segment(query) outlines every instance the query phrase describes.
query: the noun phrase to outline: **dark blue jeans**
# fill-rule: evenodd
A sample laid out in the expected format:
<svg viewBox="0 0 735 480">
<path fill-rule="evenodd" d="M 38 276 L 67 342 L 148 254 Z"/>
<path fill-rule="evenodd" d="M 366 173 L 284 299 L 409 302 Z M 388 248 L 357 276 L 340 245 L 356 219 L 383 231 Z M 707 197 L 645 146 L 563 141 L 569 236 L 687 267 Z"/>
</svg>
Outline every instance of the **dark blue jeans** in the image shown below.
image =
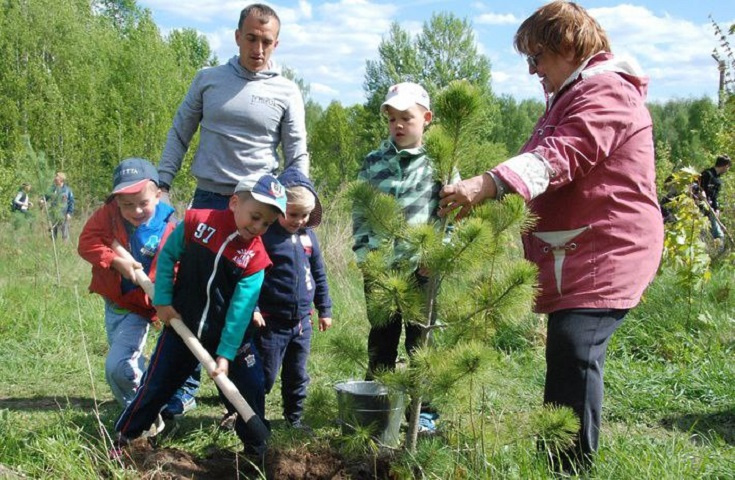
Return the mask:
<svg viewBox="0 0 735 480">
<path fill-rule="evenodd" d="M 307 372 L 307 362 L 310 352 L 312 328 L 309 314 L 298 321 L 284 320 L 266 316 L 266 325 L 257 336 L 257 343 L 259 352 L 262 358 L 265 381 L 265 391 L 269 394 L 275 382 L 280 368 L 281 374 L 281 391 L 284 419 L 291 424 L 298 423 L 303 415 L 304 403 L 310 378 Z"/>
<path fill-rule="evenodd" d="M 205 209 L 226 210 L 229 206 L 231 195 L 224 195 L 199 189 L 198 187 L 194 193 L 190 208 L 197 209 Z"/>
<path fill-rule="evenodd" d="M 182 339 L 171 327 L 166 327 L 161 333 L 140 386 L 133 400 L 123 412 L 115 425 L 115 430 L 130 439 L 137 438 L 152 425 L 161 409 L 172 395 L 176 391 L 199 364 Z M 229 377 L 256 414 L 265 422 L 265 403 L 264 380 L 261 361 L 256 348 L 250 343 L 244 343 L 229 366 Z M 235 431 L 245 445 L 260 447 L 256 442 L 247 436 L 245 424 L 238 415 L 235 425 Z M 216 345 L 204 345 L 211 355 L 216 356 Z"/>
<path fill-rule="evenodd" d="M 627 313 L 628 309 L 568 309 L 549 313 L 547 337 L 546 356 L 547 369 L 544 396 L 544 403 L 570 407 L 580 418 L 580 432 L 575 446 L 570 452 L 563 452 L 562 463 L 582 461 L 586 461 L 589 455 L 597 450 L 598 444 L 604 388 L 603 379 L 604 364 L 607 346 L 612 335 L 619 326 Z"/>
</svg>

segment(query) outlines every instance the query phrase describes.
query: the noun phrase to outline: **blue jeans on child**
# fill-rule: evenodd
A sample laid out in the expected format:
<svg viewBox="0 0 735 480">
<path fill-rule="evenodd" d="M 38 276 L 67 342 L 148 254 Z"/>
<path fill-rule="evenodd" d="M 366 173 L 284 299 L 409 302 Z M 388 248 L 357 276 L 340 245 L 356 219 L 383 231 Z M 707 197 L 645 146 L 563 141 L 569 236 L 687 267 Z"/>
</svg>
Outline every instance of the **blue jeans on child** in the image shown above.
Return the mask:
<svg viewBox="0 0 735 480">
<path fill-rule="evenodd" d="M 140 384 L 145 368 L 145 358 L 143 354 L 150 322 L 145 318 L 135 313 L 122 309 L 112 302 L 105 299 L 105 327 L 109 349 L 105 364 L 105 377 L 114 397 L 123 408 L 131 402 Z"/>
<path fill-rule="evenodd" d="M 271 316 L 266 318 L 266 326 L 257 334 L 257 346 L 262 357 L 265 380 L 265 392 L 269 393 L 275 383 L 279 370 L 281 370 L 281 393 L 284 419 L 291 425 L 299 424 L 303 413 L 307 389 L 310 379 L 307 370 L 307 362 L 310 352 L 312 328 L 309 314 L 299 321 L 279 319 Z"/>
<path fill-rule="evenodd" d="M 123 412 L 115 424 L 115 430 L 129 439 L 137 438 L 153 424 L 162 408 L 171 396 L 184 382 L 199 363 L 178 334 L 170 327 L 165 327 L 161 333 L 138 392 L 133 400 Z M 264 381 L 261 362 L 257 351 L 249 341 L 240 347 L 234 360 L 230 362 L 228 376 L 257 415 L 265 422 L 265 402 Z M 235 425 L 235 431 L 246 447 L 263 447 L 248 436 L 244 421 L 238 416 Z M 211 355 L 216 356 L 216 345 L 203 345 Z"/>
</svg>

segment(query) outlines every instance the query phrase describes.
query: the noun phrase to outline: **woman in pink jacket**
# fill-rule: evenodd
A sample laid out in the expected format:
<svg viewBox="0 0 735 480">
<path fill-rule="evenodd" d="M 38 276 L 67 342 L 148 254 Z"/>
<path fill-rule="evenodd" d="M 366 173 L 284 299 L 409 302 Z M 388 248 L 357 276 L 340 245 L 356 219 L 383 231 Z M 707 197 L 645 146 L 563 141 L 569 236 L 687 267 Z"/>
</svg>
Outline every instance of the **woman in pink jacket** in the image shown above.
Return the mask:
<svg viewBox="0 0 735 480">
<path fill-rule="evenodd" d="M 582 7 L 568 1 L 554 1 L 540 8 L 520 25 L 513 42 L 516 50 L 527 56 L 529 73 L 538 75 L 547 97 L 547 107 L 520 154 L 481 175 L 443 188 L 441 195 L 441 215 L 459 208 L 459 216 L 466 215 L 474 205 L 512 192 L 523 196 L 538 220 L 534 230 L 523 236 L 525 255 L 538 266 L 540 289 L 535 310 L 548 314 L 547 363 L 544 403 L 571 407 L 580 417 L 581 427 L 575 447 L 553 459 L 565 471 L 585 465 L 598 446 L 603 390 L 603 368 L 608 341 L 655 275 L 662 250 L 663 230 L 655 186 L 652 122 L 645 104 L 648 79 L 636 73 L 634 66 L 612 55 L 605 31 Z"/>
</svg>

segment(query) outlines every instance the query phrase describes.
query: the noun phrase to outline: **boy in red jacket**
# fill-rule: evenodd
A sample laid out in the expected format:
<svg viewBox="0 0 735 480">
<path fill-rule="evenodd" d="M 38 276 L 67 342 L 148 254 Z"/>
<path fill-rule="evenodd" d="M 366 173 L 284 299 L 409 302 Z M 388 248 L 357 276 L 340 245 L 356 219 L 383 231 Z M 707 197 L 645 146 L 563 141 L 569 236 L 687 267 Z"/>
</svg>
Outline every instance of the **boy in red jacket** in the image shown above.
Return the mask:
<svg viewBox="0 0 735 480">
<path fill-rule="evenodd" d="M 105 204 L 93 213 L 85 225 L 79 239 L 78 254 L 92 265 L 92 280 L 89 288 L 91 292 L 100 294 L 105 299 L 105 323 L 109 349 L 105 364 L 105 376 L 115 398 L 123 408 L 131 402 L 138 388 L 145 369 L 144 347 L 150 323 L 157 320 L 155 309 L 142 289 L 134 283 L 134 270 L 141 267 L 153 279 L 158 252 L 168 235 L 176 226 L 173 207 L 159 201 L 161 194 L 158 184 L 158 173 L 151 163 L 141 158 L 129 158 L 122 161 L 114 170 L 112 191 Z M 129 260 L 116 255 L 110 246 L 116 240 L 130 252 L 136 261 Z M 162 422 L 157 422 L 158 427 L 162 429 Z"/>
</svg>

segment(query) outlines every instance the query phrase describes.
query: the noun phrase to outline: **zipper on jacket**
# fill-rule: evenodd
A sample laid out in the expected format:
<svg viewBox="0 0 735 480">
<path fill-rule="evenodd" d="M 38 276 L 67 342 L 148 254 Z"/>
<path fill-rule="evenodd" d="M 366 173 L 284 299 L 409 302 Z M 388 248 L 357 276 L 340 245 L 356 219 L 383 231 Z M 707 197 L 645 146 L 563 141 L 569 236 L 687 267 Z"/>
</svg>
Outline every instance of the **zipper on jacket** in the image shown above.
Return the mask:
<svg viewBox="0 0 735 480">
<path fill-rule="evenodd" d="M 298 238 L 298 230 L 297 233 L 292 234 L 291 237 L 292 244 L 294 251 L 294 257 L 297 261 L 296 262 L 295 274 L 296 272 L 295 284 L 296 300 L 292 309 L 291 318 L 296 318 L 298 313 L 300 300 L 301 296 L 300 293 L 300 276 L 301 264 L 298 249 L 299 245 Z"/>
<path fill-rule="evenodd" d="M 219 261 L 226 247 L 239 233 L 236 231 L 227 237 L 227 238 L 220 248 L 215 258 L 212 272 L 208 280 L 206 290 L 207 300 L 202 314 L 197 332 L 197 338 L 201 339 L 202 330 L 206 320 L 211 301 L 211 294 L 210 289 L 216 275 Z"/>
</svg>

